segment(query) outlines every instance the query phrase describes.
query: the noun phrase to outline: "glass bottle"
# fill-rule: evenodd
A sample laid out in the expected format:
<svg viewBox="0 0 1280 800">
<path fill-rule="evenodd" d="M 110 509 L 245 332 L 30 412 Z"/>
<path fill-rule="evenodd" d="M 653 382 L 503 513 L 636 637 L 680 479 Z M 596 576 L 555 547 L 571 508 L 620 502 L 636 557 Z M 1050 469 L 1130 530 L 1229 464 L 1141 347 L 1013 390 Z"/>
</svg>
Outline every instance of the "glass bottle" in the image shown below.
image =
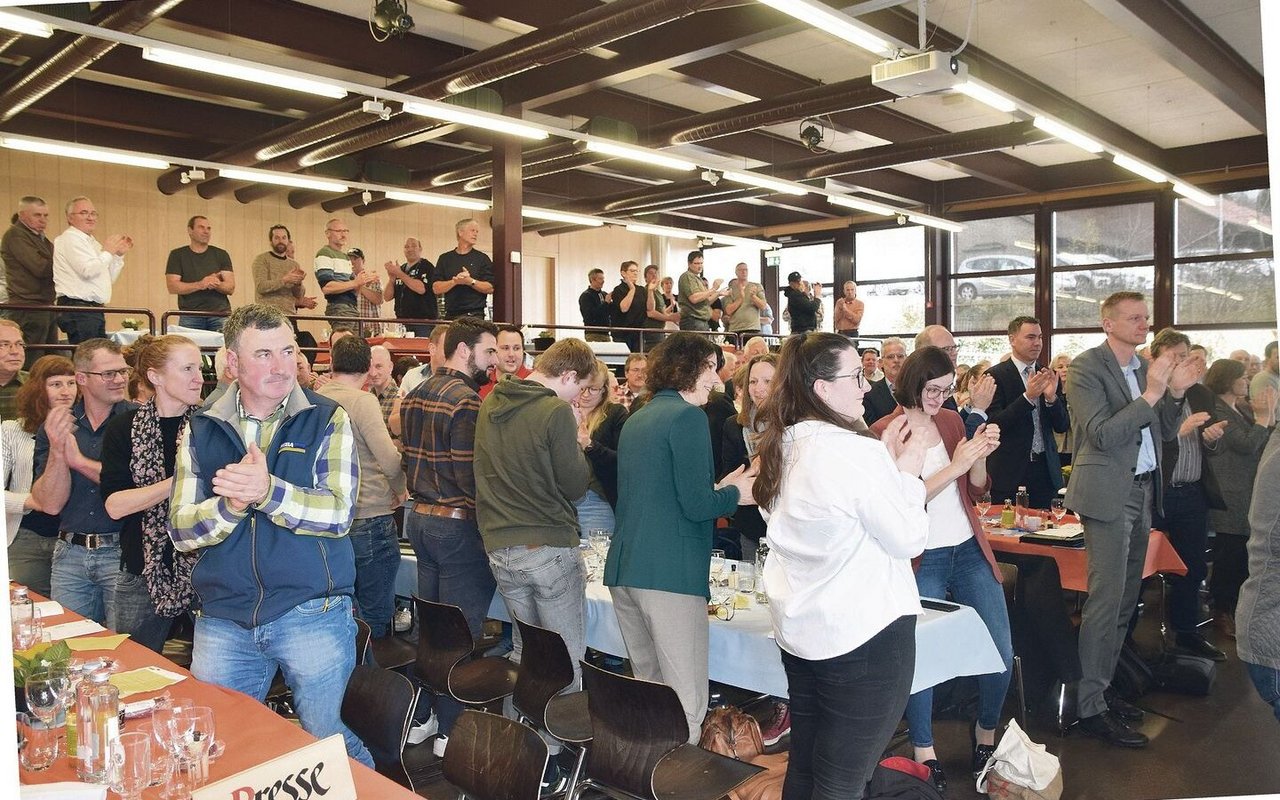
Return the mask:
<svg viewBox="0 0 1280 800">
<path fill-rule="evenodd" d="M 1012 501 L 1006 500 L 1002 509 L 1000 517 L 1000 527 L 1003 529 L 1013 529 L 1016 525 L 1017 521 L 1016 514 Z"/>
<path fill-rule="evenodd" d="M 1015 498 L 1016 527 L 1023 529 L 1027 528 L 1026 520 L 1029 510 L 1029 496 L 1025 486 L 1018 486 Z"/>
<path fill-rule="evenodd" d="M 91 674 L 87 681 L 83 683 L 78 697 L 77 720 L 79 728 L 77 739 L 77 775 L 85 782 L 102 783 L 106 781 L 109 756 L 109 743 L 119 736 L 119 690 L 110 683 L 110 670 L 100 669 Z"/>
<path fill-rule="evenodd" d="M 767 537 L 762 537 L 759 541 L 756 552 L 755 571 L 755 600 L 757 604 L 767 605 L 769 601 L 766 592 L 764 573 L 764 567 L 770 549 L 768 543 Z"/>
</svg>

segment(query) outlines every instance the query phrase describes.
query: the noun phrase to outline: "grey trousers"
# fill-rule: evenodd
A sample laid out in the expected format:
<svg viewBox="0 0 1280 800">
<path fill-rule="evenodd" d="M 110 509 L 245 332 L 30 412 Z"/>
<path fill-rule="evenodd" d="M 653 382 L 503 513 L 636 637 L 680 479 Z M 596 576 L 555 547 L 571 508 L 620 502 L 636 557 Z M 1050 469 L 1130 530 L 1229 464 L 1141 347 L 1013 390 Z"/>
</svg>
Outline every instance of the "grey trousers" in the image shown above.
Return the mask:
<svg viewBox="0 0 1280 800">
<path fill-rule="evenodd" d="M 663 591 L 614 586 L 610 588 L 615 612 L 635 677 L 666 684 L 675 690 L 687 718 L 690 733 L 689 742 L 697 744 L 709 702 L 709 668 L 707 603 L 704 597 Z"/>
<path fill-rule="evenodd" d="M 1078 691 L 1078 705 L 1080 718 L 1106 712 L 1107 706 L 1103 693 L 1110 684 L 1140 591 L 1150 531 L 1153 481 L 1134 482 L 1128 495 L 1123 513 L 1118 519 L 1106 522 L 1087 517 L 1082 518 L 1088 555 L 1088 596 L 1084 604 L 1079 637 L 1079 653 L 1082 675 Z"/>
</svg>

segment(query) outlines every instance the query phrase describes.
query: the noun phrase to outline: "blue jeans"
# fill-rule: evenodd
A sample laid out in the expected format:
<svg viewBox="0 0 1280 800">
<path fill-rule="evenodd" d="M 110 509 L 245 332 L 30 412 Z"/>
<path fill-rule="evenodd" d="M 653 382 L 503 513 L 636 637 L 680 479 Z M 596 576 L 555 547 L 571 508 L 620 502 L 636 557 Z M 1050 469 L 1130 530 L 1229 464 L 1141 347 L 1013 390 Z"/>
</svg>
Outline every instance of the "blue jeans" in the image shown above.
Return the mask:
<svg viewBox="0 0 1280 800">
<path fill-rule="evenodd" d="M 588 490 L 584 496 L 575 504 L 580 530 L 580 536 L 585 539 L 591 530 L 601 529 L 613 532 L 615 528 L 615 519 L 614 510 L 605 499 L 592 490 Z"/>
<path fill-rule="evenodd" d="M 50 583 L 52 558 L 57 540 L 52 537 L 42 536 L 25 528 L 20 528 L 7 551 L 10 579 L 28 587 L 33 591 L 46 597 L 51 597 Z"/>
<path fill-rule="evenodd" d="M 574 667 L 574 687 L 580 686 L 580 661 L 585 657 L 585 568 L 577 548 L 543 546 L 531 548 L 518 546 L 499 549 L 489 552 L 489 562 L 509 616 L 556 632 L 563 638 Z M 510 660 L 518 664 L 521 658 L 522 644 L 517 628 Z"/>
<path fill-rule="evenodd" d="M 393 515 L 388 515 L 354 520 L 348 536 L 354 549 L 356 568 L 356 581 L 355 588 L 356 614 L 370 626 L 373 637 L 380 638 L 389 634 L 394 607 L 395 578 L 400 560 L 398 534 Z"/>
<path fill-rule="evenodd" d="M 341 721 L 341 703 L 350 676 L 354 668 L 356 627 L 349 596 L 319 598 L 301 603 L 275 620 L 247 629 L 232 621 L 200 615 L 196 617 L 191 672 L 197 679 L 248 694 L 261 702 L 266 696 L 278 667 L 291 690 L 303 729 L 319 739 L 338 733 L 342 734 L 349 756 L 372 768 L 374 763 L 364 743 Z"/>
<path fill-rule="evenodd" d="M 405 517 L 405 531 L 417 557 L 418 581 L 418 596 L 425 600 L 457 605 L 463 610 L 473 637 L 479 635 L 494 593 L 495 583 L 475 520 L 457 520 L 428 515 L 408 510 Z M 461 705 L 447 696 L 435 696 L 434 705 L 441 733 L 448 735 L 462 709 Z"/>
<path fill-rule="evenodd" d="M 222 332 L 226 317 L 191 316 L 185 315 L 180 315 L 179 320 L 179 324 L 183 327 L 215 332 Z"/>
<path fill-rule="evenodd" d="M 121 552 L 118 544 L 92 550 L 60 540 L 55 543 L 51 571 L 51 598 L 69 610 L 101 624 L 105 624 L 114 607 L 117 580 L 120 572 Z"/>
<path fill-rule="evenodd" d="M 791 718 L 791 753 L 782 793 L 783 800 L 848 800 L 862 797 L 875 766 L 889 744 L 901 715 L 912 683 L 915 658 L 915 616 L 904 616 L 894 621 L 853 651 L 830 659 L 810 661 L 782 650 L 781 657 L 787 676 Z"/>
<path fill-rule="evenodd" d="M 1259 694 L 1265 702 L 1272 706 L 1276 717 L 1280 722 L 1280 670 L 1247 662 L 1243 662 L 1252 681 Z"/>
<path fill-rule="evenodd" d="M 107 627 L 119 633 L 126 633 L 140 644 L 158 653 L 162 653 L 173 619 L 159 616 L 156 611 L 144 578 L 121 568 L 117 581 L 114 605 L 108 610 Z"/>
<path fill-rule="evenodd" d="M 944 599 L 949 589 L 954 601 L 973 607 L 985 624 L 1005 666 L 1005 671 L 978 676 L 979 698 L 978 724 L 984 729 L 993 730 L 997 728 L 1011 678 L 1012 650 L 1009 618 L 1002 588 L 976 539 L 970 538 L 959 545 L 925 550 L 916 574 L 917 589 L 922 597 Z M 931 688 L 911 695 L 906 710 L 912 744 L 916 747 L 929 747 L 933 745 L 931 720 L 933 692 Z"/>
</svg>

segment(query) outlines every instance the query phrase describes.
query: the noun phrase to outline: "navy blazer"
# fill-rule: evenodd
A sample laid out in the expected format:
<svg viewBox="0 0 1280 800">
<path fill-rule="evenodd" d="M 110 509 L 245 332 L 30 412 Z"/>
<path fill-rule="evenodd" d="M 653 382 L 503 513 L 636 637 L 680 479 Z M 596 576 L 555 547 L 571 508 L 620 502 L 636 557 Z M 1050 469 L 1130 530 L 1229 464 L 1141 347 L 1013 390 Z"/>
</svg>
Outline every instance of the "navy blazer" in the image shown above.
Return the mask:
<svg viewBox="0 0 1280 800">
<path fill-rule="evenodd" d="M 863 418 L 869 427 L 881 418 L 891 414 L 898 405 L 891 392 L 887 379 L 871 382 L 871 388 L 863 398 L 864 411 Z"/>
<path fill-rule="evenodd" d="M 1034 432 L 1033 408 L 1025 396 L 1025 384 L 1016 364 L 1011 360 L 995 364 L 986 372 L 995 380 L 996 387 L 992 402 L 987 411 L 988 421 L 1000 426 L 1001 446 L 988 457 L 988 468 L 995 484 L 1000 490 L 1015 485 L 1020 481 L 1031 451 Z M 1044 449 L 1046 466 L 1054 489 L 1060 489 L 1063 485 L 1060 461 L 1053 433 L 1066 433 L 1069 426 L 1069 417 L 1063 387 L 1059 381 L 1056 402 L 1051 405 L 1039 402 L 1041 437 Z"/>
</svg>

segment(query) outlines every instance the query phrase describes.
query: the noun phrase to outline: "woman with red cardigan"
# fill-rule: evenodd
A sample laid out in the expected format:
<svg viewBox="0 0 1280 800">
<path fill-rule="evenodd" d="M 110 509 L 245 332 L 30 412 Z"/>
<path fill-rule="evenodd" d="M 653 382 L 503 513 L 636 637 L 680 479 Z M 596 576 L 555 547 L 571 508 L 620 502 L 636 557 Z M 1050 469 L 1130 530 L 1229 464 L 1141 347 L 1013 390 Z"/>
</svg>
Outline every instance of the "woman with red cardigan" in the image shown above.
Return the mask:
<svg viewBox="0 0 1280 800">
<path fill-rule="evenodd" d="M 944 599 L 949 590 L 954 601 L 973 607 L 985 623 L 1006 667 L 1002 672 L 979 676 L 979 715 L 972 733 L 972 771 L 979 772 L 995 748 L 995 733 L 1009 685 L 1012 650 L 1009 619 L 1001 583 L 1000 572 L 974 508 L 974 501 L 989 489 L 985 458 L 999 446 L 999 430 L 993 423 L 979 428 L 973 439 L 965 439 L 965 426 L 959 414 L 942 406 L 954 392 L 955 368 L 945 351 L 932 346 L 919 348 L 906 359 L 893 390 L 899 404 L 895 411 L 871 427 L 876 436 L 897 416 L 906 415 L 912 436 L 924 436 L 927 452 L 921 476 L 925 483 L 929 530 L 926 548 L 916 564 L 916 584 L 921 597 Z M 911 695 L 906 710 L 915 759 L 929 767 L 938 790 L 946 787 L 946 776 L 936 755 L 931 727 L 932 688 Z"/>
</svg>

